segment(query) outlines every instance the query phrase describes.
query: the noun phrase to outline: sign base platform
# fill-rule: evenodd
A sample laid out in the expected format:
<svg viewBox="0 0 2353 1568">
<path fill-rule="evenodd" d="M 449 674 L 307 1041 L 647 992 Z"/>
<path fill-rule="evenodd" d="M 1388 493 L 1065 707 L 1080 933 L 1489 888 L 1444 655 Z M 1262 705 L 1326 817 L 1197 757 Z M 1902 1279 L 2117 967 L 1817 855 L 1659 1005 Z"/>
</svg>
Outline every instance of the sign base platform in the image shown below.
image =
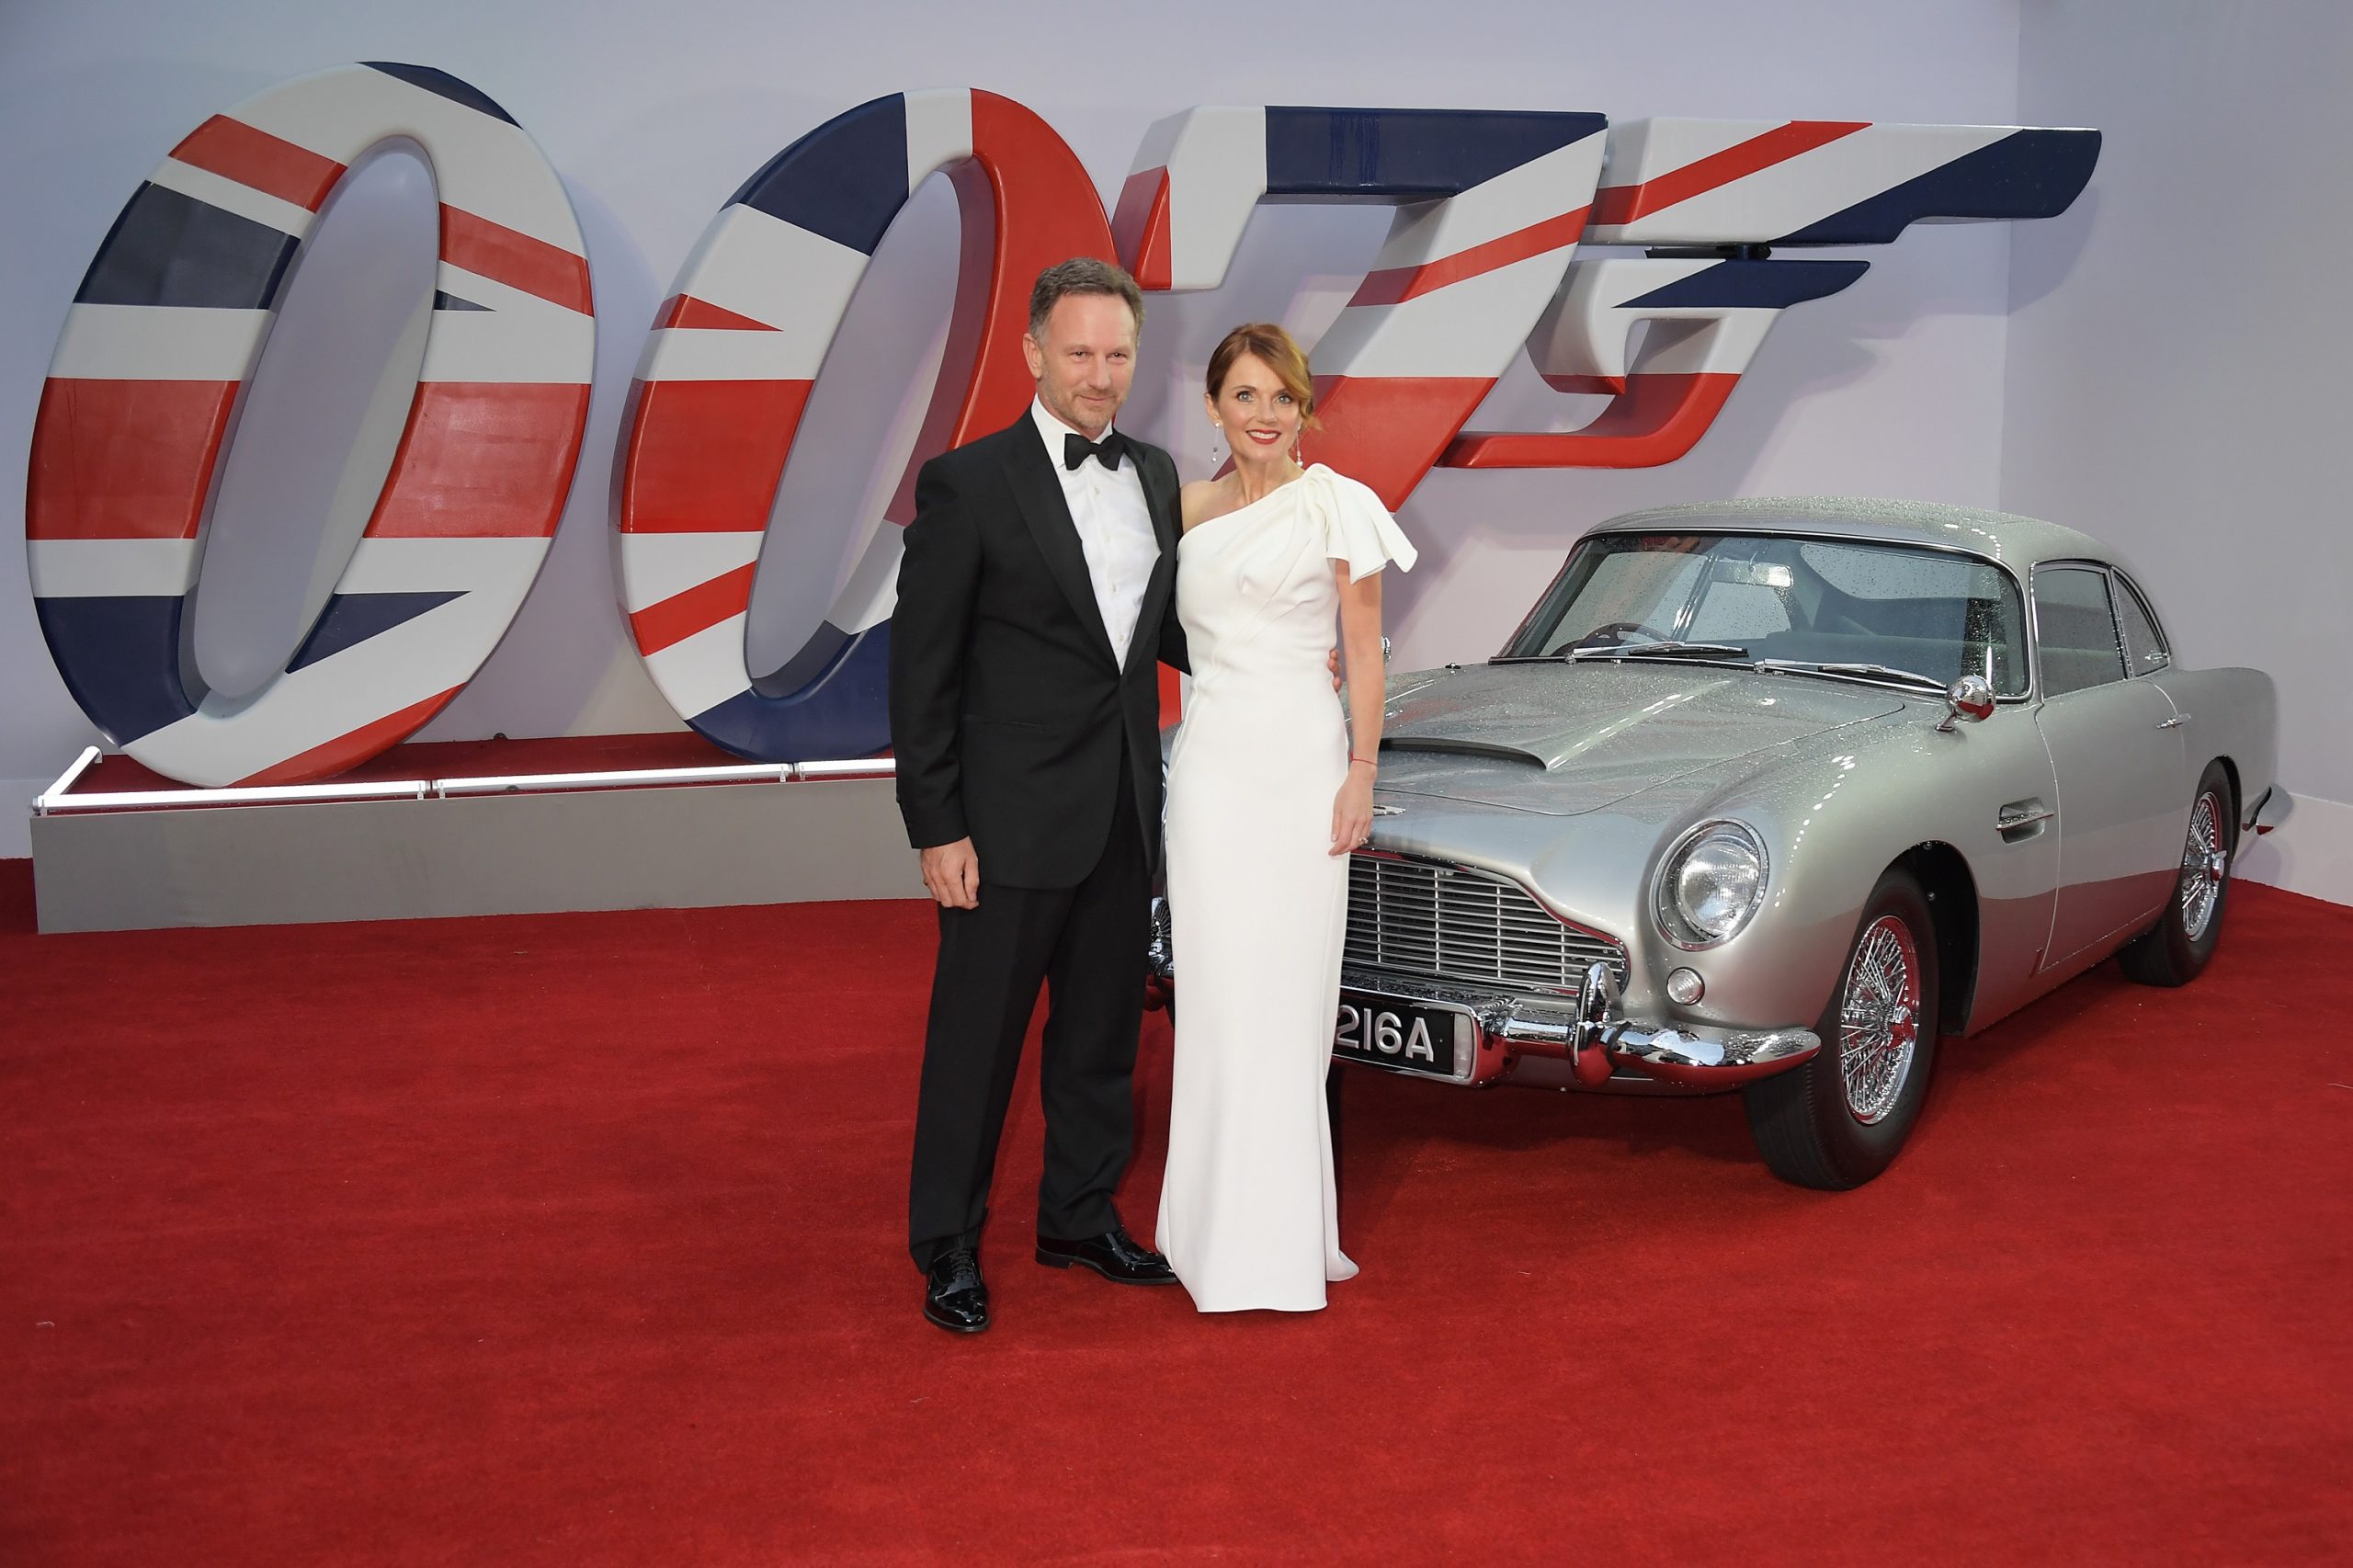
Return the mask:
<svg viewBox="0 0 2353 1568">
<path fill-rule="evenodd" d="M 403 744 L 324 786 L 262 791 L 205 790 L 172 784 L 121 756 L 97 758 L 43 797 L 31 825 L 38 924 L 42 932 L 214 926 L 924 896 L 896 808 L 889 762 L 747 766 L 689 733 Z"/>
</svg>

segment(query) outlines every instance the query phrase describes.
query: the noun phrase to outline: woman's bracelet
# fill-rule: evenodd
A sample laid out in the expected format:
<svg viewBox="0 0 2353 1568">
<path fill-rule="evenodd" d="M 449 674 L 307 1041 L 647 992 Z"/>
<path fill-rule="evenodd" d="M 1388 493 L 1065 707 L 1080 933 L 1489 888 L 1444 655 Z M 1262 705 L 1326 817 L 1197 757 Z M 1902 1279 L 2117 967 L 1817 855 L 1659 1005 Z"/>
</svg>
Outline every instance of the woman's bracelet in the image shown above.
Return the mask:
<svg viewBox="0 0 2353 1568">
<path fill-rule="evenodd" d="M 1377 760 L 1373 758 L 1358 756 L 1351 754 L 1349 759 L 1352 764 L 1360 763 L 1378 767 Z"/>
</svg>

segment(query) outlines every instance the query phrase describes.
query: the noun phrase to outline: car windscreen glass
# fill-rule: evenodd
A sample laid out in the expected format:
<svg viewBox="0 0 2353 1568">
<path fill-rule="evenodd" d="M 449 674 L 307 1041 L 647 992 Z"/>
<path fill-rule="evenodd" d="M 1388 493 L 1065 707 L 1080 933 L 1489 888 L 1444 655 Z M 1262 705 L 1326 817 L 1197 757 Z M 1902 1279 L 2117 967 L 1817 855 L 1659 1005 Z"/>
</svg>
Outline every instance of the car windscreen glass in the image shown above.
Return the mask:
<svg viewBox="0 0 2353 1568">
<path fill-rule="evenodd" d="M 1892 667 L 1948 682 L 1966 673 L 1983 676 L 2000 696 L 2023 696 L 2028 687 L 2022 607 L 2015 582 L 1997 567 L 1974 558 L 1900 545 L 1746 535 L 1603 535 L 1582 544 L 1504 656 L 1556 657 L 1610 650 L 1637 651 L 1645 642 L 1672 641 L 1734 646 L 1749 660 Z"/>
</svg>

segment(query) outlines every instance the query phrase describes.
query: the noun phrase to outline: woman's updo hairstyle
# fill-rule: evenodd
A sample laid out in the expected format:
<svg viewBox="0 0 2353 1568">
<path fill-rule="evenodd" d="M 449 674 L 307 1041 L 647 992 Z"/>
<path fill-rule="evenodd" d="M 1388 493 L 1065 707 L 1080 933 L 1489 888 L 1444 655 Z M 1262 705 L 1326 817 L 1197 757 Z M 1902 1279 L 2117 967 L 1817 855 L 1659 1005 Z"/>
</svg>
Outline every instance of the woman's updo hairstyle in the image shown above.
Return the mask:
<svg viewBox="0 0 2353 1568">
<path fill-rule="evenodd" d="M 1313 415 L 1314 389 L 1308 358 L 1290 334 L 1279 324 L 1252 322 L 1233 328 L 1216 347 L 1209 362 L 1206 381 L 1208 394 L 1213 403 L 1220 395 L 1234 364 L 1244 356 L 1255 356 L 1274 371 L 1283 389 L 1290 394 L 1302 411 L 1302 429 L 1321 429 Z"/>
</svg>

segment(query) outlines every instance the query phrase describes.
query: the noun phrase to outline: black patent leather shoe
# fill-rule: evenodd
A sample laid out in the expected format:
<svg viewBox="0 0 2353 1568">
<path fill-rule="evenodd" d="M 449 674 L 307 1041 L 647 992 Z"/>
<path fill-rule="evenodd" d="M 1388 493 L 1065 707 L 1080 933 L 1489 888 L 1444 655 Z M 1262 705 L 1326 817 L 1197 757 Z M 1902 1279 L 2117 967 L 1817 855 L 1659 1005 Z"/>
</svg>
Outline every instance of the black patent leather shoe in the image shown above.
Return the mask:
<svg viewBox="0 0 2353 1568">
<path fill-rule="evenodd" d="M 1122 1227 L 1119 1226 L 1094 1237 L 1072 1241 L 1038 1236 L 1036 1256 L 1039 1263 L 1055 1267 L 1086 1267 L 1116 1282 L 1141 1285 L 1176 1285 L 1177 1278 L 1165 1256 L 1134 1242 Z"/>
<path fill-rule="evenodd" d="M 949 1332 L 967 1334 L 982 1332 L 990 1326 L 988 1298 L 974 1249 L 958 1247 L 940 1256 L 928 1269 L 924 1314 L 928 1321 Z"/>
</svg>

